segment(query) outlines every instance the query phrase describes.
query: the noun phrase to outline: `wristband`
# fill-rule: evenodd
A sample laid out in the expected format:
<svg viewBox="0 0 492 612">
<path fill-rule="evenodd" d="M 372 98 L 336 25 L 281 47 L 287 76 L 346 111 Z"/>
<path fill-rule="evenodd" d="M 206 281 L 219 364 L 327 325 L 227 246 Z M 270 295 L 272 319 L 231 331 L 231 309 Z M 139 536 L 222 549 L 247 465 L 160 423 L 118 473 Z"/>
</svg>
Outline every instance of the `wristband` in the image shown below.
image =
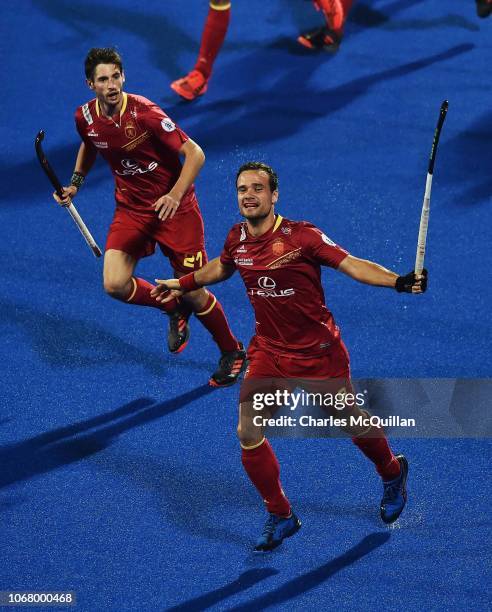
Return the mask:
<svg viewBox="0 0 492 612">
<path fill-rule="evenodd" d="M 79 190 L 85 180 L 85 176 L 81 173 L 76 171 L 74 171 L 71 178 L 70 185 L 75 186 Z"/>
<path fill-rule="evenodd" d="M 196 283 L 194 276 L 194 272 L 192 272 L 186 275 L 185 275 L 178 279 L 179 284 L 181 289 L 187 292 L 193 291 L 201 288 L 201 286 Z"/>
</svg>

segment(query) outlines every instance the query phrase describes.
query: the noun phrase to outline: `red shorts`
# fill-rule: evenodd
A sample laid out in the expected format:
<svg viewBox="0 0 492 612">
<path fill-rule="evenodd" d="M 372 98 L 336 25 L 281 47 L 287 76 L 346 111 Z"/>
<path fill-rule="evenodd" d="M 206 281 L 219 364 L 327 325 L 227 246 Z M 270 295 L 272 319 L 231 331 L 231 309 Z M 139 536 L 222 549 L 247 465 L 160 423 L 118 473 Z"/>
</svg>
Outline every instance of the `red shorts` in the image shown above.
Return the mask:
<svg viewBox="0 0 492 612">
<path fill-rule="evenodd" d="M 297 387 L 303 388 L 309 391 L 336 393 L 343 388 L 347 392 L 351 393 L 349 353 L 341 340 L 327 350 L 325 354 L 318 356 L 280 355 L 275 352 L 258 347 L 254 337 L 247 351 L 249 363 L 241 389 L 241 401 L 249 401 L 250 396 L 257 392 L 271 392 L 277 389 L 284 389 L 292 391 Z"/>
<path fill-rule="evenodd" d="M 204 227 L 202 217 L 195 198 L 195 205 L 190 209 L 180 213 L 179 207 L 173 218 L 162 221 L 156 216 L 145 215 L 117 206 L 106 240 L 105 250 L 113 249 L 123 251 L 138 260 L 154 253 L 156 244 L 158 244 L 163 254 L 168 257 L 173 268 L 176 272 L 187 273 L 200 268 L 208 261 L 204 243 Z"/>
</svg>

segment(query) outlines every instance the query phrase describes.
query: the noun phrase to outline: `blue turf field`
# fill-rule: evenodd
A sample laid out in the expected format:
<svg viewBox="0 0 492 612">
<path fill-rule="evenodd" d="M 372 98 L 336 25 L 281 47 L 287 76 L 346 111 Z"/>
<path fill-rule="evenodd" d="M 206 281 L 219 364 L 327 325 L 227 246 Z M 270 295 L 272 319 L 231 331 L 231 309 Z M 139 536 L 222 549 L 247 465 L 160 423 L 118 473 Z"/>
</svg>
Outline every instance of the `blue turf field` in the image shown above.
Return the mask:
<svg viewBox="0 0 492 612">
<path fill-rule="evenodd" d="M 51 203 L 50 188 L 34 158 L 33 139 L 40 128 L 46 129 L 46 151 L 62 178 L 68 181 L 78 144 L 72 117 L 76 106 L 91 98 L 83 79 L 82 62 L 89 47 L 117 44 L 125 59 L 128 90 L 157 101 L 204 149 L 208 159 L 197 183 L 210 256 L 217 256 L 229 227 L 237 221 L 233 178 L 238 165 L 252 158 L 269 162 L 280 172 L 280 213 L 290 218 L 311 220 L 351 252 L 405 273 L 412 268 L 429 151 L 440 102 L 447 97 L 451 103 L 437 158 L 426 264 L 430 271 L 430 291 L 418 299 L 360 285 L 331 271 L 324 272 L 326 295 L 351 353 L 353 373 L 361 377 L 491 377 L 490 287 L 492 117 L 490 79 L 492 19 L 478 20 L 472 0 L 368 0 L 355 5 L 339 55 L 311 54 L 295 45 L 296 33 L 320 20 L 307 0 L 234 1 L 232 24 L 207 95 L 191 105 L 176 100 L 167 84 L 193 66 L 207 2 L 132 1 L 6 0 L 2 5 L 1 48 L 4 66 L 2 106 L 1 221 L 2 404 L 0 418 L 1 590 L 74 590 L 83 612 L 178 610 L 490 610 L 490 442 L 486 439 L 407 439 L 393 444 L 410 459 L 410 502 L 395 529 L 388 530 L 377 519 L 380 485 L 370 464 L 345 440 L 273 440 L 282 465 L 285 488 L 304 522 L 301 532 L 272 555 L 255 559 L 249 551 L 264 519 L 261 503 L 242 471 L 235 434 L 237 388 L 215 391 L 205 385 L 218 356 L 206 332 L 194 320 L 189 348 L 175 359 L 164 351 L 165 320 L 153 310 L 127 307 L 103 295 L 100 262 L 94 259 L 67 214 Z M 77 199 L 77 206 L 102 245 L 113 211 L 112 180 L 105 166 L 97 165 Z M 216 289 L 238 337 L 248 341 L 255 323 L 237 277 Z M 149 279 L 169 274 L 168 264 L 158 255 L 141 263 L 140 274 Z"/>
</svg>

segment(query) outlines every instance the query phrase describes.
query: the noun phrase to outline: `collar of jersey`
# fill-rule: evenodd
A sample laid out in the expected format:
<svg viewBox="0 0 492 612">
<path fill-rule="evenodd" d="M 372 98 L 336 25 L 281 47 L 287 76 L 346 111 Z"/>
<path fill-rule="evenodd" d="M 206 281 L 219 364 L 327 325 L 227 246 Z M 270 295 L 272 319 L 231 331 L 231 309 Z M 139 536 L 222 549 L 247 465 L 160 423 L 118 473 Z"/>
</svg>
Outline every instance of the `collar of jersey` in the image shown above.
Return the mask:
<svg viewBox="0 0 492 612">
<path fill-rule="evenodd" d="M 123 101 L 119 116 L 120 116 L 120 120 L 126 109 L 128 100 L 127 95 L 124 91 L 123 93 Z M 100 109 L 98 99 L 96 98 L 95 106 L 96 112 L 98 117 L 100 117 Z"/>
<path fill-rule="evenodd" d="M 277 214 L 276 217 L 274 225 L 266 232 L 260 236 L 256 237 L 252 236 L 248 231 L 249 238 L 256 241 L 260 241 L 269 237 L 278 229 L 281 224 L 283 220 L 283 217 L 279 214 Z"/>
</svg>

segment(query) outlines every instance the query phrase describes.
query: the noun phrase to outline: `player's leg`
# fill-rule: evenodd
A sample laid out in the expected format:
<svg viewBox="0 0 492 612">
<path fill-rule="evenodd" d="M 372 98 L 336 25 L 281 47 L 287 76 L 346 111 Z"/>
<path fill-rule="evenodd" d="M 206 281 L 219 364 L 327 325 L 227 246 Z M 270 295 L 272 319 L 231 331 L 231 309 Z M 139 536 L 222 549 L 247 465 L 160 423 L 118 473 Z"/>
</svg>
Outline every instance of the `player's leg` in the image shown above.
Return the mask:
<svg viewBox="0 0 492 612">
<path fill-rule="evenodd" d="M 344 25 L 354 0 L 313 0 L 316 9 L 322 11 L 325 21 L 325 25 L 308 32 L 301 34 L 298 38 L 298 42 L 307 48 L 315 50 L 321 49 L 333 53 L 337 51 L 340 45 L 343 35 L 343 31 Z"/>
<path fill-rule="evenodd" d="M 202 325 L 206 328 L 218 346 L 221 353 L 218 367 L 208 382 L 213 386 L 220 387 L 229 386 L 235 383 L 246 367 L 246 353 L 242 344 L 234 335 L 231 330 L 222 306 L 215 296 L 208 290 L 203 288 L 186 294 L 183 298 L 185 309 L 180 308 L 183 317 L 189 316 L 188 312 L 193 312 Z M 198 255 L 190 255 L 186 258 L 188 263 L 193 262 L 193 267 L 188 270 L 198 269 L 207 262 L 206 251 L 200 251 Z M 175 276 L 179 278 L 184 273 L 182 267 L 175 269 Z M 175 264 L 175 256 L 173 256 L 173 264 Z"/>
<path fill-rule="evenodd" d="M 382 520 L 386 523 L 391 523 L 397 520 L 404 508 L 407 500 L 407 493 L 406 484 L 408 473 L 408 462 L 404 455 L 394 455 L 384 432 L 380 426 L 368 424 L 364 427 L 356 428 L 360 431 L 349 432 L 352 436 L 352 441 L 374 465 L 383 482 L 383 495 L 380 506 L 380 513 Z M 367 422 L 370 417 L 368 411 L 357 409 L 356 417 L 363 417 Z"/>
<path fill-rule="evenodd" d="M 188 100 L 192 100 L 206 92 L 208 81 L 211 75 L 214 63 L 226 36 L 230 20 L 231 4 L 231 0 L 211 0 L 207 17 L 203 31 L 199 53 L 196 63 L 192 71 L 187 75 L 171 83 L 171 88 L 182 97 Z"/>
<path fill-rule="evenodd" d="M 177 353 L 181 342 L 189 333 L 188 319 L 192 311 L 210 333 L 221 351 L 221 356 L 217 370 L 213 373 L 209 383 L 214 386 L 228 386 L 234 384 L 246 365 L 246 353 L 242 345 L 235 337 L 230 328 L 221 304 L 211 292 L 204 288 L 184 295 L 178 314 L 170 319 L 169 343 L 170 349 Z M 176 277 L 198 270 L 208 262 L 204 244 L 204 225 L 195 195 L 191 193 L 181 205 L 174 217 L 155 227 L 152 234 L 165 256 L 169 258 Z"/>
<path fill-rule="evenodd" d="M 401 455 L 395 456 L 381 427 L 368 424 L 369 413 L 354 402 L 347 399 L 345 407 L 337 409 L 329 406 L 323 407 L 326 412 L 337 418 L 344 418 L 347 424 L 343 429 L 345 433 L 351 436 L 353 442 L 374 465 L 383 482 L 383 499 L 381 503 L 381 517 L 383 521 L 389 523 L 395 521 L 405 506 L 406 500 L 406 482 L 408 467 L 405 457 Z M 305 364 L 309 369 L 309 376 L 324 375 L 328 377 L 326 380 L 308 381 L 303 386 L 313 392 L 328 394 L 333 397 L 337 395 L 351 397 L 355 397 L 355 392 L 351 384 L 350 375 L 349 354 L 344 344 L 341 340 L 337 345 L 332 347 L 327 355 L 316 362 Z M 302 376 L 302 374 L 290 367 L 291 376 Z"/>
<path fill-rule="evenodd" d="M 301 528 L 301 522 L 293 512 L 281 484 L 280 477 L 280 466 L 276 456 L 269 442 L 264 435 L 261 419 L 271 417 L 275 411 L 267 407 L 260 408 L 259 402 L 262 394 L 273 390 L 271 379 L 255 377 L 265 375 L 274 378 L 279 376 L 272 355 L 255 349 L 252 344 L 248 352 L 250 359 L 247 377 L 243 382 L 241 388 L 238 426 L 237 431 L 241 447 L 242 464 L 249 478 L 261 496 L 269 514 L 262 533 L 255 546 L 255 551 L 261 552 L 271 550 L 280 545 L 284 539 L 296 533 Z"/>
<path fill-rule="evenodd" d="M 234 335 L 230 328 L 222 306 L 213 293 L 203 288 L 196 291 L 191 292 L 182 297 L 182 305 L 178 310 L 178 314 L 171 318 L 169 335 L 170 343 L 176 339 L 176 347 L 184 333 L 189 335 L 188 319 L 192 311 L 211 335 L 218 346 L 221 353 L 218 367 L 208 382 L 213 386 L 229 386 L 235 383 L 246 366 L 246 353 L 243 346 Z M 186 216 L 184 229 L 176 215 L 161 234 L 160 248 L 169 259 L 177 278 L 199 269 L 207 263 L 207 255 L 204 245 L 204 233 L 203 222 L 198 205 L 182 215 Z M 172 333 L 173 329 L 177 329 L 178 335 Z M 182 252 L 186 246 L 187 252 Z M 176 229 L 177 233 L 171 230 Z"/>
<path fill-rule="evenodd" d="M 163 304 L 156 301 L 150 294 L 150 293 L 155 286 L 145 280 L 134 276 L 134 271 L 138 260 L 131 255 L 120 250 L 110 249 L 105 252 L 104 260 L 103 281 L 105 292 L 114 299 L 132 304 L 153 307 L 163 311 L 169 312 L 176 308 L 176 301 Z"/>
<path fill-rule="evenodd" d="M 152 254 L 155 248 L 155 241 L 149 238 L 145 228 L 146 221 L 124 210 L 117 209 L 108 232 L 105 249 L 103 279 L 105 291 L 113 298 L 136 305 L 149 306 L 166 312 L 173 311 L 177 305 L 175 300 L 163 304 L 156 301 L 150 294 L 154 285 L 133 275 L 139 259 Z"/>
</svg>

